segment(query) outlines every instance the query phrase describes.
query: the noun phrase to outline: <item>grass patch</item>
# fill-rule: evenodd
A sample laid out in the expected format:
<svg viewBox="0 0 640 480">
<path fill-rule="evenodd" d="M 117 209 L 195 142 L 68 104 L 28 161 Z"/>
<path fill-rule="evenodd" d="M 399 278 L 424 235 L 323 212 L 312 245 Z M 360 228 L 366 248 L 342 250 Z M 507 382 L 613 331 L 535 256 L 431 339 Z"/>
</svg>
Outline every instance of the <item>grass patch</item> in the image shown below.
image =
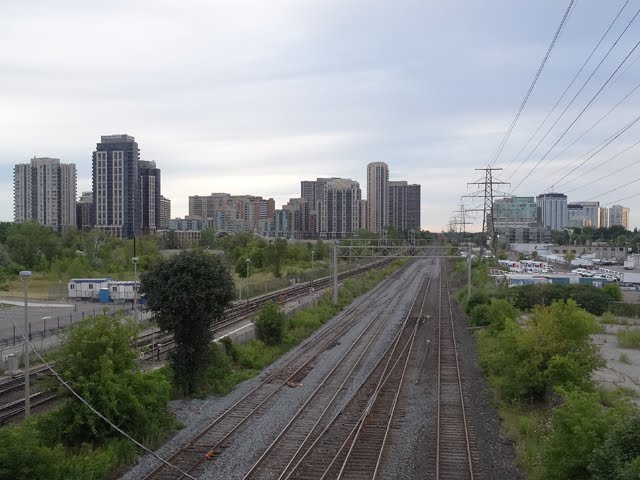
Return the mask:
<svg viewBox="0 0 640 480">
<path fill-rule="evenodd" d="M 629 328 L 618 331 L 617 335 L 618 345 L 624 348 L 629 348 L 640 349 L 640 329 L 630 329 Z"/>
<path fill-rule="evenodd" d="M 518 465 L 526 474 L 528 480 L 542 480 L 542 472 L 540 466 L 540 460 L 548 425 L 548 412 L 540 408 L 502 403 L 499 408 L 503 421 L 504 434 L 515 443 L 516 461 Z"/>
<path fill-rule="evenodd" d="M 631 363 L 630 359 L 627 353 L 621 353 L 618 359 L 620 362 L 625 364 L 630 365 Z"/>
<path fill-rule="evenodd" d="M 630 324 L 629 320 L 625 318 L 619 317 L 618 317 L 611 312 L 604 312 L 601 318 L 601 323 L 605 324 L 628 325 Z"/>
</svg>

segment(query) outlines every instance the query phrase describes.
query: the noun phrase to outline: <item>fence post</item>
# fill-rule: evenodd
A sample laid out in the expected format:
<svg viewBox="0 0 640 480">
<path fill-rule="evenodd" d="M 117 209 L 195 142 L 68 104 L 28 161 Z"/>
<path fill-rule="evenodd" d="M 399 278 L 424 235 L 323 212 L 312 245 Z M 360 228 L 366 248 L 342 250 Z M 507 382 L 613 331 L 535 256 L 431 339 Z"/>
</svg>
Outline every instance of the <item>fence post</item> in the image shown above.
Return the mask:
<svg viewBox="0 0 640 480">
<path fill-rule="evenodd" d="M 32 326 L 31 322 L 29 322 L 28 329 L 29 330 L 28 335 L 29 341 L 33 340 L 32 339 Z"/>
<path fill-rule="evenodd" d="M 43 330 L 43 338 L 46 338 L 46 331 L 47 333 L 46 324 L 46 319 L 44 319 Z"/>
<path fill-rule="evenodd" d="M 16 344 L 16 328 L 14 324 L 13 326 L 13 344 L 14 348 Z"/>
</svg>

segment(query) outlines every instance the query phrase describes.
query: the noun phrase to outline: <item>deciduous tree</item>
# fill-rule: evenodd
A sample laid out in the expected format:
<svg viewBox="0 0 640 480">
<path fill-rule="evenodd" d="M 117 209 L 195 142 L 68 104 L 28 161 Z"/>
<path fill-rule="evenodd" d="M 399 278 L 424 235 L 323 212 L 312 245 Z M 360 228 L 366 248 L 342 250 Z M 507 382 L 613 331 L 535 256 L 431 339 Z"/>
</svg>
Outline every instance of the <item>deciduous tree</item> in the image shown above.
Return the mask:
<svg viewBox="0 0 640 480">
<path fill-rule="evenodd" d="M 202 251 L 191 250 L 181 252 L 175 256 L 157 261 L 141 274 L 141 292 L 146 297 L 148 309 L 154 312 L 159 327 L 173 334 L 176 345 L 169 358 L 174 371 L 174 382 L 186 394 L 192 394 L 197 391 L 212 360 L 212 356 L 209 345 L 213 338 L 212 326 L 217 320 L 221 319 L 225 309 L 234 297 L 234 284 L 227 268 L 223 266 L 218 257 Z"/>
</svg>

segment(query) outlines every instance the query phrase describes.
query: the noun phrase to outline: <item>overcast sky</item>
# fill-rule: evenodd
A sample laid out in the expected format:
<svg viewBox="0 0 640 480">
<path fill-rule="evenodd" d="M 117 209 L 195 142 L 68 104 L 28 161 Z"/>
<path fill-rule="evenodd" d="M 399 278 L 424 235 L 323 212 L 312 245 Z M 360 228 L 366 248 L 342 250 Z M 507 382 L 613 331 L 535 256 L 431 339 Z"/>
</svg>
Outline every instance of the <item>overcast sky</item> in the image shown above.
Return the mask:
<svg viewBox="0 0 640 480">
<path fill-rule="evenodd" d="M 358 180 L 366 197 L 366 163 L 382 160 L 389 165 L 390 179 L 422 184 L 422 226 L 435 231 L 446 228 L 462 197 L 475 191 L 466 185 L 480 177 L 474 168 L 485 167 L 495 153 L 519 107 L 569 3 L 561 0 L 393 0 L 257 0 L 143 1 L 33 0 L 0 4 L 0 220 L 13 220 L 12 167 L 35 156 L 55 157 L 78 166 L 78 192 L 91 190 L 91 155 L 101 135 L 126 133 L 137 138 L 143 160 L 155 160 L 162 171 L 162 193 L 172 201 L 172 217 L 188 214 L 188 196 L 222 192 L 274 197 L 278 208 L 290 198 L 300 196 L 300 180 L 333 175 Z M 637 86 L 640 48 L 634 51 L 609 84 L 551 151 L 552 146 L 640 39 L 640 16 L 635 20 L 573 104 L 536 150 L 529 154 L 575 94 L 640 7 L 640 0 L 630 0 L 607 37 L 537 136 L 518 156 L 626 1 L 578 0 L 509 141 L 496 163 L 498 179 L 512 182 L 501 190 L 530 197 L 549 190 L 568 192 L 569 201 L 596 199 L 606 204 L 639 192 L 638 147 L 640 121 L 592 158 L 587 154 L 640 114 L 638 89 L 592 129 L 594 123 Z M 632 208 L 632 228 L 640 223 L 640 196 L 620 202 Z M 585 159 L 584 165 L 562 178 Z M 467 200 L 468 209 L 480 203 Z"/>
</svg>

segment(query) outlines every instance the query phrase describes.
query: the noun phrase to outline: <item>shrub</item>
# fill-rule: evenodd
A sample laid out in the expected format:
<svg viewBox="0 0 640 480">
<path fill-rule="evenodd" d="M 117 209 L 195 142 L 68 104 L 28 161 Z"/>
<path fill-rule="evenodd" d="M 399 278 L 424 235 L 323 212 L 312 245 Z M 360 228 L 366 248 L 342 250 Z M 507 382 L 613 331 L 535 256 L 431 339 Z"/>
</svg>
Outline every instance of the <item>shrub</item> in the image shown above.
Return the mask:
<svg viewBox="0 0 640 480">
<path fill-rule="evenodd" d="M 609 283 L 602 288 L 603 292 L 610 296 L 612 300 L 617 301 L 622 301 L 623 297 L 622 291 L 619 285 L 615 283 Z"/>
<path fill-rule="evenodd" d="M 640 430 L 640 412 L 636 413 L 625 420 L 620 421 L 606 433 L 605 441 L 595 449 L 589 468 L 593 475 L 594 480 L 598 480 L 637 479 L 640 472 Z"/>
<path fill-rule="evenodd" d="M 482 303 L 484 304 L 479 304 L 473 307 L 469 315 L 470 324 L 474 326 L 486 326 L 490 324 L 490 305 Z"/>
<path fill-rule="evenodd" d="M 284 313 L 280 309 L 277 303 L 270 301 L 262 308 L 254 320 L 257 338 L 268 345 L 276 345 L 282 342 L 286 317 Z"/>
</svg>

